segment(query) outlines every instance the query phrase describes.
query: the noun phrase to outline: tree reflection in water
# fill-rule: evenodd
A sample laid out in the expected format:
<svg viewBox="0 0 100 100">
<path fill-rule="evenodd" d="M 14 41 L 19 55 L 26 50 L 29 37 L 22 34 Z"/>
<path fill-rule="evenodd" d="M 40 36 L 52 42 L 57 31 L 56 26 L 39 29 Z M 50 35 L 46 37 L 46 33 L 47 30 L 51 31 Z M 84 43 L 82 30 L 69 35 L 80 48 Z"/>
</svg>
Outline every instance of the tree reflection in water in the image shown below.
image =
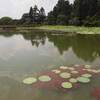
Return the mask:
<svg viewBox="0 0 100 100">
<path fill-rule="evenodd" d="M 2 35 L 9 38 L 10 37 L 14 35 L 19 34 L 23 36 L 25 40 L 30 40 L 32 45 L 38 47 L 41 45 L 39 44 L 45 45 L 46 41 L 47 38 L 49 42 L 53 43 L 55 47 L 57 47 L 60 54 L 63 55 L 64 52 L 69 50 L 71 48 L 74 53 L 75 53 L 77 57 L 83 59 L 84 61 L 88 61 L 91 62 L 95 60 L 96 58 L 100 57 L 100 35 L 74 35 L 70 36 L 66 34 L 67 35 L 62 34 L 64 35 L 60 35 L 63 33 L 59 34 L 61 33 L 58 34 L 58 32 L 56 33 L 57 32 L 37 31 L 32 31 L 34 32 L 24 33 L 0 33 L 0 35 Z"/>
</svg>

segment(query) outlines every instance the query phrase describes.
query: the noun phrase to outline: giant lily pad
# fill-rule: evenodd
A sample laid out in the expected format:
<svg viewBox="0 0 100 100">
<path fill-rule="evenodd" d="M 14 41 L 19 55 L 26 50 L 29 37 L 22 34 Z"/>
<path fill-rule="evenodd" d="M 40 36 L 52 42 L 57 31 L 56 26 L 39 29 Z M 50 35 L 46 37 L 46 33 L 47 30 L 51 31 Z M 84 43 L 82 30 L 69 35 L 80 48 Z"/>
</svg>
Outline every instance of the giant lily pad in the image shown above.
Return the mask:
<svg viewBox="0 0 100 100">
<path fill-rule="evenodd" d="M 44 75 L 42 76 L 41 77 L 40 75 L 39 80 L 43 82 L 47 82 L 51 81 L 51 77 Z"/>
<path fill-rule="evenodd" d="M 57 74 L 61 72 L 60 70 L 53 70 L 51 71 Z"/>
<path fill-rule="evenodd" d="M 73 78 L 72 78 L 68 80 L 72 83 L 76 83 L 77 81 L 77 79 Z"/>
<path fill-rule="evenodd" d="M 68 67 L 66 66 L 60 66 L 60 69 L 68 69 Z"/>
<path fill-rule="evenodd" d="M 71 73 L 76 74 L 80 72 L 77 71 L 71 71 Z"/>
<path fill-rule="evenodd" d="M 30 77 L 23 80 L 24 85 L 25 84 L 32 84 L 36 82 L 38 80 L 36 78 Z"/>
<path fill-rule="evenodd" d="M 70 67 L 67 69 L 71 70 L 75 70 L 75 68 Z"/>
<path fill-rule="evenodd" d="M 90 79 L 88 78 L 82 77 L 78 77 L 77 80 L 78 82 L 85 83 L 89 83 L 90 81 Z"/>
<path fill-rule="evenodd" d="M 70 78 L 71 76 L 71 74 L 66 72 L 63 73 L 62 74 L 61 72 L 60 77 L 65 78 Z"/>
<path fill-rule="evenodd" d="M 88 78 L 93 76 L 90 74 L 83 74 L 82 77 L 87 77 Z"/>
<path fill-rule="evenodd" d="M 99 73 L 98 70 L 93 70 L 90 72 Z"/>
<path fill-rule="evenodd" d="M 91 65 L 85 65 L 85 68 L 91 68 Z"/>
<path fill-rule="evenodd" d="M 69 82 L 64 82 L 60 85 L 64 88 L 72 88 L 72 84 Z"/>
<path fill-rule="evenodd" d="M 75 67 L 80 67 L 80 65 L 76 64 Z"/>
</svg>

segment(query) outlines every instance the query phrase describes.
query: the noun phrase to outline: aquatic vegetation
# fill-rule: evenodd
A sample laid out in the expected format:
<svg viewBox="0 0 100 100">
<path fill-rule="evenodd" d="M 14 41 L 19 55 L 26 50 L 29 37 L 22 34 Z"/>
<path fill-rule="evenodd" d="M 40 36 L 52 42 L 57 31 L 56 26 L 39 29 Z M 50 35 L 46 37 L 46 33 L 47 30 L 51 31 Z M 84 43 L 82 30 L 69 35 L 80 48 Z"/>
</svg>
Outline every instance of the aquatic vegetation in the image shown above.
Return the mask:
<svg viewBox="0 0 100 100">
<path fill-rule="evenodd" d="M 23 80 L 24 85 L 25 84 L 32 84 L 36 82 L 38 80 L 36 78 L 30 77 Z"/>
<path fill-rule="evenodd" d="M 39 79 L 41 82 L 47 82 L 51 80 L 52 79 L 48 76 L 44 75 L 45 76 L 40 76 Z"/>
<path fill-rule="evenodd" d="M 60 70 L 53 70 L 51 71 L 57 74 L 61 72 Z"/>
<path fill-rule="evenodd" d="M 68 80 L 72 83 L 76 83 L 77 81 L 77 79 L 73 78 L 72 78 Z"/>
<path fill-rule="evenodd" d="M 100 87 L 98 87 L 94 88 L 91 92 L 91 95 L 95 97 L 96 97 L 97 100 L 100 100 Z"/>
<path fill-rule="evenodd" d="M 62 73 L 61 72 L 60 77 L 65 78 L 70 78 L 71 76 L 71 74 L 69 73 Z"/>
<path fill-rule="evenodd" d="M 71 73 L 77 74 L 79 72 L 77 71 L 71 71 Z"/>
<path fill-rule="evenodd" d="M 85 68 L 91 68 L 91 65 L 85 65 Z"/>
<path fill-rule="evenodd" d="M 72 88 L 72 84 L 69 82 L 64 82 L 60 85 L 64 88 Z"/>
<path fill-rule="evenodd" d="M 78 76 L 77 81 L 82 83 L 86 83 L 90 82 L 90 79 L 83 77 L 79 77 Z"/>
<path fill-rule="evenodd" d="M 90 74 L 83 74 L 82 77 L 88 77 L 86 78 L 91 77 L 93 76 Z"/>
<path fill-rule="evenodd" d="M 57 90 L 62 90 L 62 91 L 67 89 L 74 88 L 79 88 L 81 83 L 83 86 L 83 83 L 88 84 L 88 83 L 93 81 L 91 81 L 92 79 L 92 77 L 96 76 L 100 76 L 100 69 L 97 67 L 93 67 L 90 65 L 80 65 L 82 66 L 76 65 L 71 65 L 67 66 L 60 66 L 59 68 L 57 67 L 56 69 L 50 68 L 52 69 L 42 71 L 39 73 L 38 73 L 36 77 L 38 78 L 33 78 L 33 80 L 30 79 L 32 78 L 30 78 L 23 80 L 23 83 L 26 84 L 32 84 L 32 87 L 35 88 L 40 88 L 42 87 L 49 88 L 59 91 Z"/>
<path fill-rule="evenodd" d="M 60 69 L 68 69 L 68 67 L 66 66 L 60 66 Z"/>
</svg>

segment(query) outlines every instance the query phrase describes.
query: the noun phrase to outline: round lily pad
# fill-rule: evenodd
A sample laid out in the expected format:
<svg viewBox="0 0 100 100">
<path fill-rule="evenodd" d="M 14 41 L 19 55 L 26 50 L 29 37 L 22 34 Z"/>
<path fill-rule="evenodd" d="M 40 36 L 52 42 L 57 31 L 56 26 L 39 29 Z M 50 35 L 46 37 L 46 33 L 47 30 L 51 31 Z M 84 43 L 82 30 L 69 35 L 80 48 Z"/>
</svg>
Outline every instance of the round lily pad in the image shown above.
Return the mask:
<svg viewBox="0 0 100 100">
<path fill-rule="evenodd" d="M 82 77 L 87 77 L 88 78 L 93 76 L 90 74 L 83 74 Z"/>
<path fill-rule="evenodd" d="M 71 67 L 67 68 L 70 70 L 74 70 L 75 69 Z"/>
<path fill-rule="evenodd" d="M 43 82 L 47 82 L 51 81 L 51 77 L 44 75 L 42 76 L 41 77 L 40 75 L 39 80 Z"/>
<path fill-rule="evenodd" d="M 76 64 L 75 67 L 80 67 L 80 65 Z"/>
<path fill-rule="evenodd" d="M 51 71 L 57 74 L 61 72 L 60 70 L 53 70 Z"/>
<path fill-rule="evenodd" d="M 90 81 L 90 79 L 85 77 L 78 77 L 77 80 L 78 82 L 85 83 L 89 83 Z"/>
<path fill-rule="evenodd" d="M 76 74 L 80 72 L 77 71 L 71 71 L 71 73 Z"/>
<path fill-rule="evenodd" d="M 71 74 L 66 72 L 63 73 L 62 74 L 61 72 L 60 77 L 65 78 L 70 78 L 71 76 Z"/>
<path fill-rule="evenodd" d="M 64 82 L 60 85 L 64 88 L 69 88 L 67 89 L 72 88 L 72 84 L 69 82 Z"/>
<path fill-rule="evenodd" d="M 69 81 L 72 83 L 76 83 L 77 81 L 77 79 L 73 78 L 72 77 Z"/>
<path fill-rule="evenodd" d="M 94 70 L 90 69 L 84 69 L 91 72 Z"/>
<path fill-rule="evenodd" d="M 91 65 L 85 65 L 85 68 L 91 68 Z"/>
<path fill-rule="evenodd" d="M 60 66 L 60 69 L 68 69 L 68 67 L 66 66 Z"/>
<path fill-rule="evenodd" d="M 97 73 L 98 73 L 98 70 L 94 70 L 93 68 L 92 72 Z"/>
<path fill-rule="evenodd" d="M 25 84 L 32 84 L 36 82 L 38 80 L 36 78 L 30 77 L 23 80 L 24 85 Z"/>
<path fill-rule="evenodd" d="M 97 71 L 100 72 L 100 69 Z"/>
</svg>

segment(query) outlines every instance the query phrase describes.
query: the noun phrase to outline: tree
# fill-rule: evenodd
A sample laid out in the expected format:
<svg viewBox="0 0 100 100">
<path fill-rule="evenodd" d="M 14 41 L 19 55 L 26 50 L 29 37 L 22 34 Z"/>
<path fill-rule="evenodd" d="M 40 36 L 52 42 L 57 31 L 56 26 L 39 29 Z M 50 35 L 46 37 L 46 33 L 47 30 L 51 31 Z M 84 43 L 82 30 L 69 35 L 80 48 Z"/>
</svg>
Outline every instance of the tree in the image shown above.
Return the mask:
<svg viewBox="0 0 100 100">
<path fill-rule="evenodd" d="M 32 23 L 33 21 L 33 9 L 34 8 L 30 7 L 29 16 L 31 20 Z"/>
<path fill-rule="evenodd" d="M 97 4 L 98 0 L 75 0 L 74 5 L 74 13 L 76 17 L 77 17 L 79 21 L 78 20 L 79 23 L 77 24 L 81 25 L 85 22 L 84 21 L 87 17 L 88 16 L 92 17 L 93 16 L 94 16 L 97 11 Z"/>
<path fill-rule="evenodd" d="M 0 24 L 3 25 L 12 24 L 10 23 L 12 20 L 12 18 L 8 17 L 2 17 L 0 20 Z"/>
<path fill-rule="evenodd" d="M 60 15 L 62 14 L 58 15 L 57 20 L 57 24 L 60 25 L 64 25 L 68 24 L 68 18 L 64 15 Z"/>
<path fill-rule="evenodd" d="M 58 0 L 58 2 L 54 8 L 53 11 L 48 14 L 48 17 L 51 21 L 52 19 L 53 24 L 57 24 L 59 19 L 56 18 L 59 18 L 59 14 L 60 16 L 61 17 L 62 14 L 65 20 L 66 23 L 66 19 L 67 17 L 69 20 L 71 12 L 71 7 L 68 0 Z M 64 17 L 65 15 L 66 17 L 66 18 Z M 50 22 L 49 20 L 48 22 Z M 61 18 L 60 18 L 60 19 L 61 19 Z"/>
<path fill-rule="evenodd" d="M 55 25 L 56 23 L 56 19 L 53 14 L 53 11 L 52 11 L 48 13 L 47 20 L 47 24 L 51 25 Z"/>
<path fill-rule="evenodd" d="M 39 13 L 40 17 L 40 22 L 43 23 L 46 17 L 44 8 L 42 6 Z"/>
</svg>

